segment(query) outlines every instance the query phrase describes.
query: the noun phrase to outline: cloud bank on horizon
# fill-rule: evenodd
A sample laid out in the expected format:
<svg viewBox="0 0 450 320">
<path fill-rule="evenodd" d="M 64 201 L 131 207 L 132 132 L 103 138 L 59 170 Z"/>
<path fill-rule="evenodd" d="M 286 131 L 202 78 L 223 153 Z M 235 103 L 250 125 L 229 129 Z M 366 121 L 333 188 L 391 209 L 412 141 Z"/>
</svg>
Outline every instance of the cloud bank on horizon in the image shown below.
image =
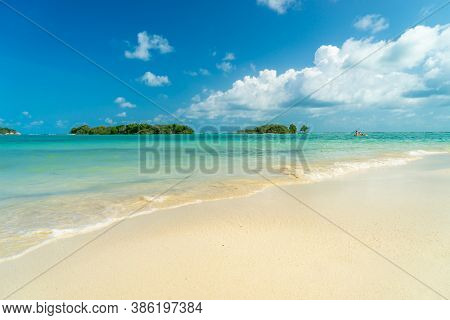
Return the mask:
<svg viewBox="0 0 450 320">
<path fill-rule="evenodd" d="M 318 116 L 324 112 L 328 114 L 344 110 L 354 110 L 382 108 L 399 113 L 410 111 L 431 104 L 437 106 L 450 103 L 450 81 L 448 77 L 450 73 L 450 24 L 431 27 L 421 25 L 406 31 L 395 41 L 376 41 L 372 38 L 358 40 L 351 38 L 345 41 L 341 47 L 330 45 L 323 45 L 316 50 L 312 66 L 300 70 L 290 69 L 280 74 L 275 70 L 264 69 L 256 76 L 246 76 L 234 82 L 227 91 L 215 90 L 200 101 L 194 102 L 187 108 L 179 109 L 178 113 L 189 119 L 204 119 L 226 121 L 234 121 L 238 119 L 252 121 L 260 121 L 269 120 L 299 100 L 301 100 L 356 63 L 378 49 L 382 49 L 349 71 L 343 74 L 300 104 L 295 108 L 301 108 L 313 116 Z"/>
</svg>

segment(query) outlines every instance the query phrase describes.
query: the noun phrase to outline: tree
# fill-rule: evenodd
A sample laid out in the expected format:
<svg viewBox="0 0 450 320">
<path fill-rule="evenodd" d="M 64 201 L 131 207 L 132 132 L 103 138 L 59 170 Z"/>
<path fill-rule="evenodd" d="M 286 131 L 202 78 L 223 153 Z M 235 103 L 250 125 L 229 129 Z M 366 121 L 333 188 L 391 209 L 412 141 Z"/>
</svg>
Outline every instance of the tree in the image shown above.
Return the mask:
<svg viewBox="0 0 450 320">
<path fill-rule="evenodd" d="M 2 135 L 13 134 L 17 134 L 17 131 L 13 129 L 5 128 L 0 128 L 0 134 Z"/>
<path fill-rule="evenodd" d="M 264 134 L 268 133 L 275 134 L 288 134 L 289 130 L 286 126 L 278 124 L 268 124 L 266 125 L 265 125 L 253 128 L 249 128 L 237 131 L 239 132 L 237 133 L 254 134 Z"/>
<path fill-rule="evenodd" d="M 294 134 L 297 132 L 297 128 L 295 124 L 290 124 L 289 129 L 289 133 Z"/>
<path fill-rule="evenodd" d="M 90 127 L 86 125 L 82 125 L 82 126 L 76 128 L 72 128 L 70 132 L 72 134 L 89 134 L 89 132 L 91 129 Z"/>
<path fill-rule="evenodd" d="M 175 124 L 159 125 L 151 125 L 144 123 L 130 123 L 132 124 L 113 126 L 109 127 L 101 126 L 90 128 L 89 126 L 85 125 L 71 129 L 70 133 L 80 135 L 105 135 L 128 134 L 193 134 L 194 130 L 188 126 L 184 125 Z"/>
<path fill-rule="evenodd" d="M 300 129 L 300 132 L 303 133 L 307 133 L 309 129 L 309 127 L 307 125 L 303 124 Z"/>
</svg>

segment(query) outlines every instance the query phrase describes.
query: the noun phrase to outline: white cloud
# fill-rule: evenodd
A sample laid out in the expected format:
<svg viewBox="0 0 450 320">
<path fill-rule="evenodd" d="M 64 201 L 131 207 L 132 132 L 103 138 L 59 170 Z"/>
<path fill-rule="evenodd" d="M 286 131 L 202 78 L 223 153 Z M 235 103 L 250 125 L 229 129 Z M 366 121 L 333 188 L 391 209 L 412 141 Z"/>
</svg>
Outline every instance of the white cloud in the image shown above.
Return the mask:
<svg viewBox="0 0 450 320">
<path fill-rule="evenodd" d="M 202 75 L 206 76 L 210 75 L 210 74 L 209 70 L 204 68 L 200 68 L 199 70 L 199 74 Z"/>
<path fill-rule="evenodd" d="M 114 123 L 114 121 L 110 118 L 106 118 L 105 121 L 105 123 L 110 124 L 110 125 Z"/>
<path fill-rule="evenodd" d="M 235 81 L 230 89 L 223 91 L 214 91 L 199 102 L 193 102 L 188 108 L 179 110 L 180 114 L 184 113 L 186 117 L 195 119 L 204 118 L 225 121 L 233 119 L 267 120 L 281 112 L 291 105 L 313 92 L 335 77 L 340 76 L 308 99 L 303 101 L 300 106 L 308 112 L 316 114 L 328 114 L 342 110 L 381 109 L 409 109 L 433 105 L 450 105 L 450 81 L 447 76 L 450 72 L 450 25 L 438 26 L 432 27 L 418 26 L 405 32 L 397 41 L 389 42 L 387 46 L 351 70 L 341 75 L 343 71 L 368 55 L 375 50 L 386 45 L 386 41 L 376 42 L 372 39 L 355 40 L 349 39 L 340 47 L 329 45 L 319 47 L 315 54 L 313 66 L 298 70 L 290 69 L 280 74 L 275 70 L 261 70 L 257 76 L 246 76 L 242 79 Z"/>
<path fill-rule="evenodd" d="M 206 76 L 210 75 L 210 73 L 208 69 L 203 68 L 199 68 L 198 71 L 184 71 L 184 73 L 190 76 L 195 77 L 199 75 Z"/>
<path fill-rule="evenodd" d="M 135 108 L 136 106 L 136 105 L 131 103 L 128 101 L 123 97 L 117 97 L 114 101 L 119 107 L 124 108 Z"/>
<path fill-rule="evenodd" d="M 144 73 L 144 74 L 140 79 L 142 82 L 149 86 L 153 87 L 157 87 L 167 85 L 171 84 L 170 83 L 168 76 L 160 76 L 156 75 L 149 71 Z"/>
<path fill-rule="evenodd" d="M 224 61 L 223 62 L 216 64 L 217 69 L 221 70 L 227 73 L 231 71 L 234 67 L 230 62 Z"/>
<path fill-rule="evenodd" d="M 159 124 L 164 123 L 169 123 L 173 121 L 173 117 L 164 114 L 160 114 L 156 116 L 151 120 L 148 121 L 151 123 Z"/>
<path fill-rule="evenodd" d="M 231 52 L 229 52 L 225 54 L 226 55 L 222 58 L 222 62 L 216 64 L 217 69 L 221 70 L 226 73 L 227 73 L 234 69 L 234 65 L 230 62 L 236 59 L 235 54 Z"/>
<path fill-rule="evenodd" d="M 279 14 L 283 14 L 287 12 L 288 9 L 299 6 L 301 2 L 297 0 L 257 0 L 258 4 L 266 6 L 271 9 L 275 11 Z"/>
<path fill-rule="evenodd" d="M 186 116 L 190 118 L 203 118 L 213 119 L 218 117 L 222 117 L 226 119 L 233 118 L 259 118 L 282 101 L 287 101 L 286 93 L 283 89 L 284 85 L 295 76 L 295 72 L 288 72 L 278 77 L 276 75 L 276 71 L 272 70 L 265 70 L 260 72 L 260 77 L 254 77 L 246 76 L 243 80 L 239 80 L 234 83 L 231 89 L 224 92 L 220 91 L 213 92 L 203 101 L 192 104 L 188 110 Z M 254 113 L 247 112 L 252 110 Z"/>
<path fill-rule="evenodd" d="M 184 71 L 184 73 L 190 76 L 194 77 L 198 76 L 198 72 L 196 71 Z"/>
<path fill-rule="evenodd" d="M 123 112 L 119 113 L 115 116 L 120 117 L 126 117 L 127 115 L 127 113 L 126 112 Z"/>
<path fill-rule="evenodd" d="M 44 124 L 44 121 L 40 120 L 38 121 L 34 121 L 29 124 L 32 126 L 39 126 Z"/>
<path fill-rule="evenodd" d="M 56 123 L 55 123 L 58 128 L 64 128 L 66 125 L 67 121 L 61 120 L 57 120 Z"/>
<path fill-rule="evenodd" d="M 148 35 L 146 31 L 137 33 L 138 45 L 134 49 L 134 51 L 125 51 L 125 57 L 132 59 L 138 59 L 146 61 L 150 60 L 151 54 L 151 50 L 158 51 L 162 54 L 168 53 L 173 51 L 173 47 L 169 44 L 168 40 L 163 37 L 159 35 Z"/>
<path fill-rule="evenodd" d="M 222 60 L 225 61 L 232 61 L 236 59 L 235 56 L 235 54 L 231 52 L 227 53 L 226 54 Z"/>
<path fill-rule="evenodd" d="M 354 25 L 357 29 L 365 31 L 369 31 L 373 34 L 379 32 L 388 28 L 389 27 L 389 23 L 388 22 L 385 18 L 380 15 L 376 14 L 369 14 L 359 18 L 354 24 Z"/>
<path fill-rule="evenodd" d="M 27 111 L 23 111 L 22 114 L 24 116 L 28 118 L 31 118 L 31 114 Z"/>
</svg>

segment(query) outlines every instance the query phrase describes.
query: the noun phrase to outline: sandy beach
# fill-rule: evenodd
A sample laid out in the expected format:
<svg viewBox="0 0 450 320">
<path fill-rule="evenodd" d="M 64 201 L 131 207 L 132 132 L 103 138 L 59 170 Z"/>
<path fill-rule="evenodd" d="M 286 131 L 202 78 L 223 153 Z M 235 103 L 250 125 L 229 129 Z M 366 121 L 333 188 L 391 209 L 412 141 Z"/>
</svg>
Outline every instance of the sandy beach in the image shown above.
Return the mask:
<svg viewBox="0 0 450 320">
<path fill-rule="evenodd" d="M 103 230 L 54 241 L 19 258 L 0 263 L 0 296 L 7 296 L 55 263 L 84 245 L 85 246 L 10 296 L 9 299 L 321 299 L 440 299 L 450 296 L 450 203 L 447 193 L 450 188 L 450 155 L 435 155 L 401 166 L 371 169 L 312 184 L 272 187 L 248 197 L 213 201 L 159 211 L 125 220 L 99 237 Z"/>
</svg>

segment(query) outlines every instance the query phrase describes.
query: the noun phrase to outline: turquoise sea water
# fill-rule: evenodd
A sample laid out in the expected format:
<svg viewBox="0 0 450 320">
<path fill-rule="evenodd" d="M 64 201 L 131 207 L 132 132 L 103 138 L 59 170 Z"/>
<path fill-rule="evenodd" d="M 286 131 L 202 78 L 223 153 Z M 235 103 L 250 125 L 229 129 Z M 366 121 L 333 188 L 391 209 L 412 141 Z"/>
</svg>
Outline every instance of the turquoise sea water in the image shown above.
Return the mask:
<svg viewBox="0 0 450 320">
<path fill-rule="evenodd" d="M 434 153 L 450 152 L 450 133 L 369 133 L 369 137 L 354 137 L 349 133 L 319 133 L 305 136 L 298 135 L 244 135 L 234 134 L 173 136 L 0 136 L 1 161 L 0 166 L 0 258 L 12 257 L 54 238 L 68 236 L 100 227 L 123 218 L 132 213 L 148 213 L 161 208 L 177 206 L 198 201 L 246 195 L 264 187 L 268 182 L 253 171 L 259 170 L 268 177 L 279 182 L 300 183 L 309 183 L 351 172 L 375 167 L 401 165 Z"/>
</svg>

